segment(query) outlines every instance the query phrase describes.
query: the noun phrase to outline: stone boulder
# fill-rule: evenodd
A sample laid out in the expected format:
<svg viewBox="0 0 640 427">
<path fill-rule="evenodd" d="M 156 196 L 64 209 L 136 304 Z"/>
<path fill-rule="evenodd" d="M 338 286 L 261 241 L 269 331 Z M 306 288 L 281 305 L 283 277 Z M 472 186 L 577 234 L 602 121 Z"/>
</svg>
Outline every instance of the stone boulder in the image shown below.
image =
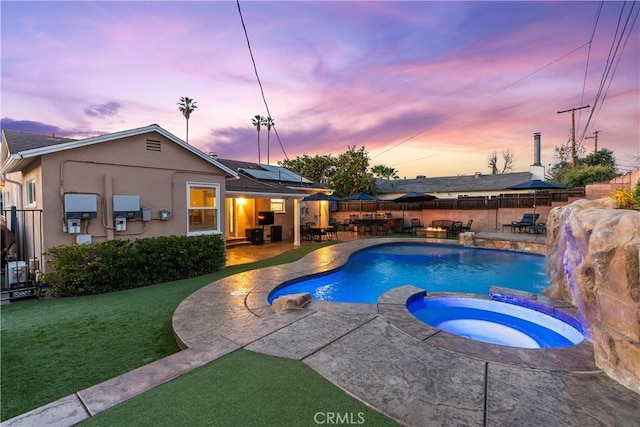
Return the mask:
<svg viewBox="0 0 640 427">
<path fill-rule="evenodd" d="M 306 293 L 302 293 L 286 295 L 281 296 L 274 300 L 272 304 L 272 308 L 275 313 L 286 310 L 295 309 L 300 309 L 311 301 L 311 296 L 308 292 Z"/>
<path fill-rule="evenodd" d="M 628 388 L 640 393 L 640 211 L 617 209 L 617 202 L 611 199 L 579 200 L 568 205 L 551 209 L 547 224 L 547 269 L 552 285 L 543 293 L 548 296 L 570 302 L 578 308 L 580 321 L 594 345 L 596 364 L 607 374 Z"/>
</svg>

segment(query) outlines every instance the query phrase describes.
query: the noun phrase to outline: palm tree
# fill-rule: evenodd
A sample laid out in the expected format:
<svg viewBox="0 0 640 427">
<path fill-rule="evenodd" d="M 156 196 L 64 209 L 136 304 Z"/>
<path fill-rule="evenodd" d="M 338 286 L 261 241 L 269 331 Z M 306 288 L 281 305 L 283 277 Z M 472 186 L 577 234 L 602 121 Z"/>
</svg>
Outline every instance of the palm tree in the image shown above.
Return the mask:
<svg viewBox="0 0 640 427">
<path fill-rule="evenodd" d="M 258 134 L 258 163 L 262 162 L 261 161 L 260 156 L 260 132 L 261 126 L 265 119 L 262 115 L 257 115 L 252 118 L 252 124 L 256 127 Z"/>
<path fill-rule="evenodd" d="M 270 163 L 269 155 L 270 151 L 270 133 L 271 129 L 275 124 L 273 119 L 269 116 L 267 117 L 262 117 L 263 121 L 262 125 L 266 126 L 268 133 L 267 157 L 267 165 L 271 164 Z"/>
<path fill-rule="evenodd" d="M 389 167 L 384 165 L 376 165 L 371 168 L 371 172 L 374 176 L 378 178 L 391 179 L 398 179 L 397 171 L 393 167 Z"/>
<path fill-rule="evenodd" d="M 186 141 L 188 144 L 188 123 L 191 113 L 198 107 L 193 99 L 186 97 L 180 97 L 180 101 L 177 105 L 179 106 L 179 111 L 181 111 L 184 116 L 186 120 Z"/>
</svg>

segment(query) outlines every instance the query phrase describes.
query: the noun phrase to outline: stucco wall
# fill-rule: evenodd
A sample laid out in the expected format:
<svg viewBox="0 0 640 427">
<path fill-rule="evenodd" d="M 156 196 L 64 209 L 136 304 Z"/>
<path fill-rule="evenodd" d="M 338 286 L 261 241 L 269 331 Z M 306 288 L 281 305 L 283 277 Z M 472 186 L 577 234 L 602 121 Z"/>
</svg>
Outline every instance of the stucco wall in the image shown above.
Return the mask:
<svg viewBox="0 0 640 427">
<path fill-rule="evenodd" d="M 533 208 L 524 209 L 506 208 L 494 210 L 448 210 L 444 209 L 434 210 L 406 211 L 397 210 L 391 211 L 392 216 L 396 218 L 404 218 L 405 224 L 410 225 L 411 218 L 418 218 L 426 226 L 430 225 L 433 220 L 444 220 L 461 221 L 465 224 L 472 219 L 473 221 L 471 229 L 475 232 L 487 232 L 502 231 L 502 224 L 510 223 L 513 221 L 519 221 L 525 213 L 533 213 Z M 540 206 L 536 208 L 536 213 L 541 214 L 537 222 L 546 223 L 549 213 L 553 206 Z M 334 212 L 331 216 L 336 217 L 340 223 L 352 213 L 359 213 L 357 212 Z"/>
<path fill-rule="evenodd" d="M 46 155 L 42 157 L 43 207 L 45 211 L 44 246 L 48 247 L 75 242 L 75 235 L 64 233 L 63 228 L 63 194 L 68 193 L 90 193 L 98 195 L 99 207 L 98 217 L 89 221 L 83 221 L 83 232 L 92 235 L 94 242 L 107 240 L 113 232 L 114 238 L 127 239 L 165 235 L 185 235 L 187 231 L 187 181 L 220 184 L 219 218 L 221 231 L 224 232 L 224 196 L 225 180 L 223 172 L 157 133 L 142 135 Z M 151 207 L 153 220 L 145 222 L 128 220 L 127 231 L 115 232 L 108 230 L 113 224 L 108 220 L 111 209 L 111 199 L 108 195 L 110 186 L 114 195 L 136 195 L 140 197 L 140 207 Z M 147 149 L 147 138 L 161 142 L 161 151 L 151 151 Z M 172 217 L 167 221 L 160 221 L 157 216 L 160 209 L 170 210 Z"/>
</svg>

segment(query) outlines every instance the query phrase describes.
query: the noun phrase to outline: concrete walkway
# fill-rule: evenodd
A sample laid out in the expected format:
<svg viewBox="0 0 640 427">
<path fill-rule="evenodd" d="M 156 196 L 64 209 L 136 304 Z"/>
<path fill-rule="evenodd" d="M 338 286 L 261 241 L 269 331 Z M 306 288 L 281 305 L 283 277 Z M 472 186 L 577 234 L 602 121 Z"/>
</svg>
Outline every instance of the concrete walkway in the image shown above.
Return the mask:
<svg viewBox="0 0 640 427">
<path fill-rule="evenodd" d="M 406 309 L 407 298 L 422 291 L 409 285 L 385 293 L 376 305 L 329 303 L 315 300 L 304 309 L 273 314 L 267 300 L 268 293 L 279 284 L 302 276 L 330 271 L 344 264 L 352 252 L 372 245 L 406 240 L 385 238 L 355 240 L 322 248 L 293 263 L 238 274 L 207 285 L 184 300 L 174 314 L 173 328 L 183 351 L 5 422 L 1 425 L 73 425 L 239 348 L 302 361 L 341 388 L 391 418 L 406 426 L 445 425 L 485 426 L 521 425 L 640 426 L 640 396 L 610 379 L 594 366 L 592 344 L 587 341 L 567 349 L 528 350 L 486 344 L 453 336 L 416 320 Z M 573 309 L 565 304 L 533 295 L 525 295 L 542 301 L 570 314 Z"/>
</svg>

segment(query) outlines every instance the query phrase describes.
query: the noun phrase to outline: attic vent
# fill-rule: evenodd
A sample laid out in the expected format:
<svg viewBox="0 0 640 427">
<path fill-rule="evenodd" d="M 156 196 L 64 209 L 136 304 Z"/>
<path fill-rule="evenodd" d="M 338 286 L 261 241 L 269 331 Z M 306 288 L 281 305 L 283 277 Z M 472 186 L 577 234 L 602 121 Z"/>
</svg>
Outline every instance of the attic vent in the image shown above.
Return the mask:
<svg viewBox="0 0 640 427">
<path fill-rule="evenodd" d="M 147 151 L 150 151 L 161 152 L 161 141 L 157 140 L 153 140 L 147 139 L 146 142 L 146 147 Z"/>
</svg>

